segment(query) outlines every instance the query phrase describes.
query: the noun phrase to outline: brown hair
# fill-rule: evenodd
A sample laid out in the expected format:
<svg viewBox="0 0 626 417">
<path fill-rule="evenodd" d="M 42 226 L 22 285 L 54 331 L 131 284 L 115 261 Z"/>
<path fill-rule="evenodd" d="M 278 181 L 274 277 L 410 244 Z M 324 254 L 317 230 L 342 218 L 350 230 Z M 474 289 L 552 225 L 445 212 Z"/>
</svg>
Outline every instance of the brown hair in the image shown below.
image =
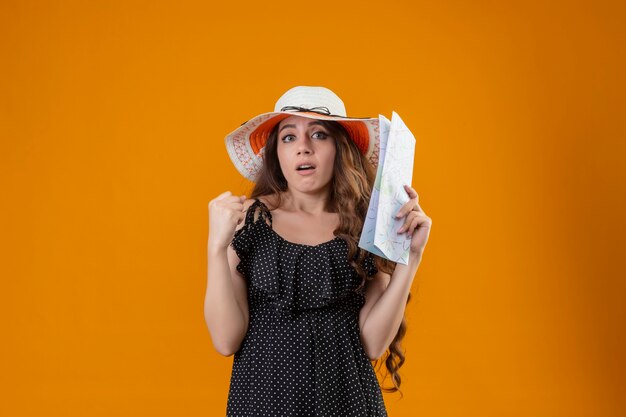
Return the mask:
<svg viewBox="0 0 626 417">
<path fill-rule="evenodd" d="M 362 280 L 357 290 L 364 290 L 365 282 L 374 278 L 368 276 L 361 265 L 367 253 L 357 247 L 367 210 L 377 170 L 361 153 L 354 142 L 349 139 L 349 134 L 339 122 L 322 120 L 323 125 L 327 128 L 336 144 L 336 151 L 332 181 L 327 211 L 339 213 L 340 223 L 334 234 L 348 243 L 348 258 Z M 264 149 L 263 166 L 251 194 L 251 199 L 268 195 L 276 195 L 277 201 L 274 208 L 282 206 L 282 192 L 287 191 L 287 182 L 280 167 L 277 152 L 278 130 L 279 122 L 271 131 Z M 382 391 L 391 392 L 400 391 L 401 379 L 398 369 L 405 363 L 405 356 L 401 344 L 407 329 L 406 316 L 403 316 L 399 329 L 386 353 L 375 362 L 380 370 L 383 360 L 393 383 L 392 388 L 382 387 Z M 379 271 L 392 274 L 395 269 L 396 263 L 374 255 L 375 264 Z M 409 291 L 407 304 L 412 296 Z M 341 210 L 338 208 L 341 201 Z"/>
</svg>

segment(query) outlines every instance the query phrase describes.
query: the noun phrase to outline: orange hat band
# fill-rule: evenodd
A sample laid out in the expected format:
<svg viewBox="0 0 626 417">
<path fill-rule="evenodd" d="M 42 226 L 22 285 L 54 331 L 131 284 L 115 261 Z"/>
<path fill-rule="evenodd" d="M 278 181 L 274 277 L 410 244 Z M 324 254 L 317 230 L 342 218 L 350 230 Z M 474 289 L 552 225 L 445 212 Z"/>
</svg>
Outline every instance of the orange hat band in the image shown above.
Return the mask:
<svg viewBox="0 0 626 417">
<path fill-rule="evenodd" d="M 363 122 L 357 121 L 344 121 L 340 120 L 335 117 L 330 117 L 314 113 L 316 119 L 331 120 L 336 121 L 342 125 L 348 133 L 350 138 L 357 146 L 360 152 L 365 156 L 368 149 L 369 143 L 369 134 L 367 126 Z M 290 114 L 280 114 L 267 120 L 258 126 L 249 136 L 250 145 L 255 155 L 258 155 L 260 151 L 265 145 L 271 131 L 278 122 L 292 115 Z"/>
</svg>

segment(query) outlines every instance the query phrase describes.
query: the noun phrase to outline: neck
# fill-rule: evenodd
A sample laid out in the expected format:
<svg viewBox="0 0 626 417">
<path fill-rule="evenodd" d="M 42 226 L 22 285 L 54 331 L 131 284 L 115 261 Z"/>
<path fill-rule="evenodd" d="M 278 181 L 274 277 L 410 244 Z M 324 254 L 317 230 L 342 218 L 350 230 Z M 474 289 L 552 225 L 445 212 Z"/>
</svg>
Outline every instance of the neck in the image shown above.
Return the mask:
<svg viewBox="0 0 626 417">
<path fill-rule="evenodd" d="M 301 212 L 313 215 L 319 215 L 327 212 L 326 207 L 330 193 L 328 189 L 322 190 L 318 192 L 306 193 L 288 188 L 283 195 L 283 208 L 287 211 Z"/>
</svg>

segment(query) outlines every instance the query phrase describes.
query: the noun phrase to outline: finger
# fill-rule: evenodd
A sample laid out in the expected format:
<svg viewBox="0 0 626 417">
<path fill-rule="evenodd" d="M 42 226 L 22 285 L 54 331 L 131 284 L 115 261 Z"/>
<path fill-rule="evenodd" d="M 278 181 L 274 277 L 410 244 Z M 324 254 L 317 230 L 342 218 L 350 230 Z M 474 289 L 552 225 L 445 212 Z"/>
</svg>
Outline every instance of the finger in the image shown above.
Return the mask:
<svg viewBox="0 0 626 417">
<path fill-rule="evenodd" d="M 419 203 L 419 196 L 417 192 L 411 187 L 407 185 L 405 185 L 405 189 L 410 196 L 416 196 L 411 198 L 415 200 L 414 205 L 411 209 L 425 214 Z"/>
<path fill-rule="evenodd" d="M 408 227 L 411 223 L 413 218 L 412 213 L 414 212 L 410 212 L 406 220 L 403 225 L 403 226 L 400 227 L 397 232 L 400 233 L 402 233 L 407 230 Z"/>
<path fill-rule="evenodd" d="M 418 193 L 410 186 L 405 184 L 404 187 L 407 192 L 407 193 L 411 199 L 413 199 L 418 198 L 419 200 Z"/>
<path fill-rule="evenodd" d="M 405 203 L 404 204 L 396 214 L 396 218 L 398 219 L 405 216 L 412 211 L 417 211 L 415 210 L 416 206 L 419 210 L 421 210 L 415 199 L 411 199 Z"/>
<path fill-rule="evenodd" d="M 210 208 L 216 202 L 228 197 L 231 193 L 230 191 L 226 191 L 217 196 L 209 201 L 208 206 Z"/>
<path fill-rule="evenodd" d="M 411 235 L 417 226 L 423 222 L 425 217 L 425 215 L 423 215 L 417 212 L 418 211 L 414 211 L 409 214 L 411 215 L 406 218 L 408 219 L 401 229 L 407 232 L 407 234 Z"/>
<path fill-rule="evenodd" d="M 414 231 L 421 222 L 420 216 L 416 216 L 411 223 L 408 230 L 409 237 L 412 237 Z"/>
<path fill-rule="evenodd" d="M 241 195 L 240 201 L 238 205 L 239 207 L 240 205 L 240 209 L 243 213 L 244 209 L 244 204 L 247 199 L 247 198 L 244 194 L 242 197 Z"/>
<path fill-rule="evenodd" d="M 225 198 L 231 195 L 232 194 L 231 191 L 226 191 L 224 192 L 215 198 L 215 200 L 220 200 Z"/>
<path fill-rule="evenodd" d="M 247 198 L 245 195 L 243 196 L 230 195 L 232 196 L 227 196 L 223 198 L 222 198 L 221 202 L 228 204 L 231 203 L 243 203 L 246 199 Z"/>
<path fill-rule="evenodd" d="M 223 193 L 214 198 L 209 201 L 209 206 L 214 203 L 214 202 L 222 199 L 227 197 L 230 193 L 230 191 L 224 191 Z"/>
<path fill-rule="evenodd" d="M 240 196 L 233 196 L 231 197 L 233 202 L 240 204 L 242 204 L 246 201 L 247 197 L 244 195 Z"/>
<path fill-rule="evenodd" d="M 402 205 L 401 209 L 396 213 L 396 218 L 400 218 L 406 216 L 406 214 L 410 212 L 414 209 L 416 205 L 414 200 L 412 199 Z"/>
<path fill-rule="evenodd" d="M 222 204 L 227 207 L 230 208 L 234 209 L 238 211 L 243 211 L 244 204 L 245 200 L 245 197 L 234 197 L 234 200 L 228 201 L 223 201 Z"/>
<path fill-rule="evenodd" d="M 423 211 L 420 206 L 419 203 L 419 196 L 415 189 L 414 189 L 408 185 L 405 184 L 405 189 L 412 200 L 414 200 L 414 204 L 411 210 Z"/>
</svg>

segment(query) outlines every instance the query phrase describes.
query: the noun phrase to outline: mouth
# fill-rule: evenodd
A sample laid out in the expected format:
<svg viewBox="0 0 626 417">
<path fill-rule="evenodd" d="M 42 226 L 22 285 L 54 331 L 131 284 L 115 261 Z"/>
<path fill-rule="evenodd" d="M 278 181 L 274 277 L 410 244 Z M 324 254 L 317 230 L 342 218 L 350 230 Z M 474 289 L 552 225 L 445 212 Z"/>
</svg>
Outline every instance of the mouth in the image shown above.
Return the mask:
<svg viewBox="0 0 626 417">
<path fill-rule="evenodd" d="M 296 169 L 297 173 L 302 176 L 304 176 L 313 175 L 316 171 L 316 169 L 315 165 L 311 164 L 301 164 L 296 167 Z"/>
<path fill-rule="evenodd" d="M 316 169 L 315 165 L 311 164 L 301 164 L 296 167 L 297 172 L 298 171 L 311 171 Z"/>
</svg>

